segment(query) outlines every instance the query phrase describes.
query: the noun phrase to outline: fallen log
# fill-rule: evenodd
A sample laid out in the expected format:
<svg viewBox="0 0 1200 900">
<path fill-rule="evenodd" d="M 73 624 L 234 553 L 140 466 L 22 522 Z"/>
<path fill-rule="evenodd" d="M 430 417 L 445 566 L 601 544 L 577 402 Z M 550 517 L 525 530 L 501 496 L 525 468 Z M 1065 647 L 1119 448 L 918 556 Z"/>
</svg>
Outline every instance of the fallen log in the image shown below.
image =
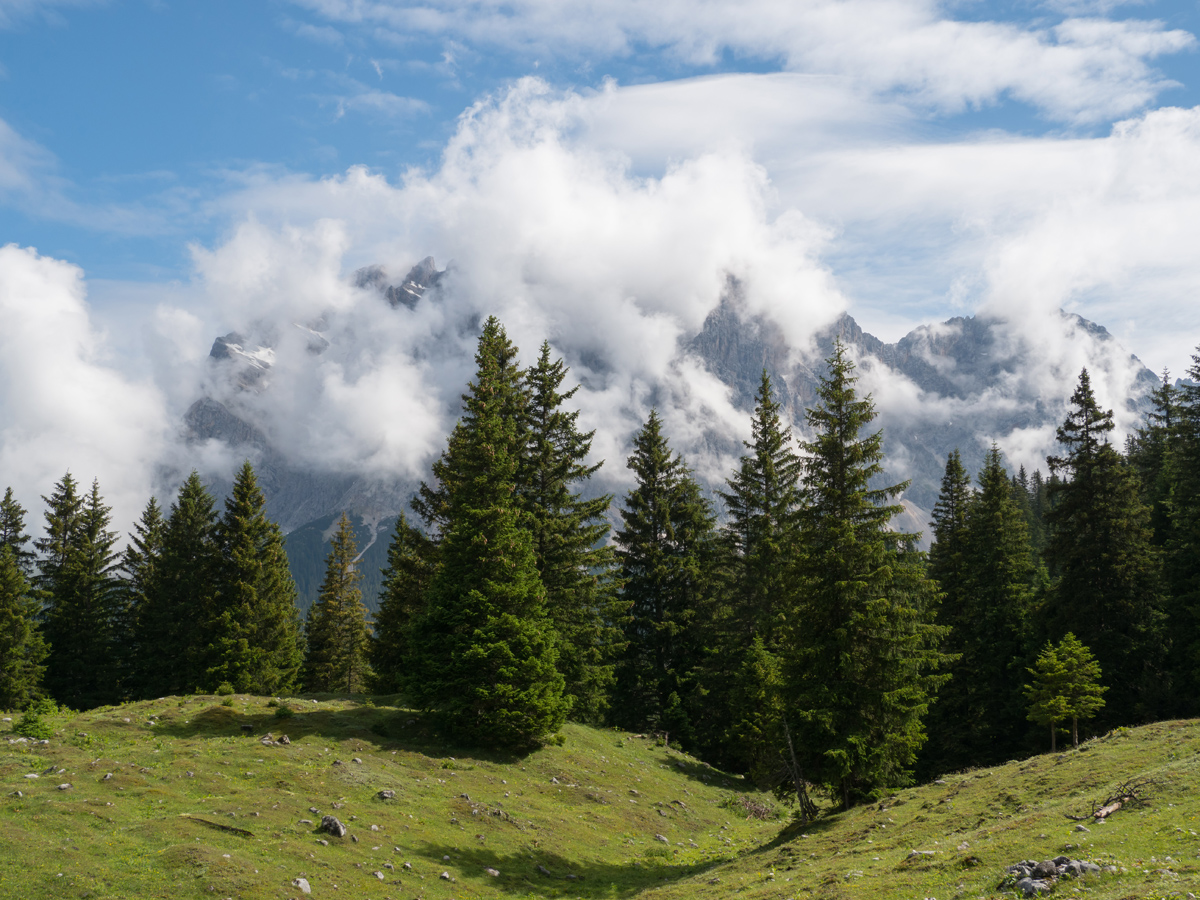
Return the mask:
<svg viewBox="0 0 1200 900">
<path fill-rule="evenodd" d="M 1141 793 L 1145 788 L 1156 783 L 1151 779 L 1127 782 L 1119 786 L 1116 792 L 1101 802 L 1093 801 L 1091 813 L 1080 816 L 1065 814 L 1066 818 L 1076 821 L 1091 819 L 1098 821 L 1102 821 L 1125 806 L 1131 804 L 1144 804 L 1152 798 Z"/>
<path fill-rule="evenodd" d="M 251 831 L 210 821 L 199 817 L 188 814 L 181 814 L 179 817 L 202 824 L 211 828 L 246 837 L 255 837 Z"/>
</svg>

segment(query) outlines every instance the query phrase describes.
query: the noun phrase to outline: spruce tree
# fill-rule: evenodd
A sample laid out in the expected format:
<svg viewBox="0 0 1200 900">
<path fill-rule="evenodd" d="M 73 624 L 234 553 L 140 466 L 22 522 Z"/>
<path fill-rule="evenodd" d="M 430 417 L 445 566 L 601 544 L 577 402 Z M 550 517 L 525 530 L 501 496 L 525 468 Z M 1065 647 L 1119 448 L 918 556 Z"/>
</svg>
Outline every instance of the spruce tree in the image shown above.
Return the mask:
<svg viewBox="0 0 1200 900">
<path fill-rule="evenodd" d="M 765 720 L 775 705 L 767 701 L 776 680 L 781 639 L 795 593 L 792 575 L 801 548 L 798 533 L 801 463 L 792 440 L 791 429 L 783 424 L 778 403 L 774 399 L 769 377 L 764 369 L 752 421 L 752 439 L 744 444 L 747 450 L 722 496 L 728 513 L 722 536 L 729 585 L 726 602 L 715 604 L 716 613 L 704 624 L 711 635 L 703 677 L 709 717 L 719 720 L 703 730 L 718 732 L 705 743 L 717 742 L 722 763 L 756 771 L 770 783 L 783 766 L 776 757 L 780 743 L 761 739 L 764 732 L 778 727 Z"/>
<path fill-rule="evenodd" d="M 34 552 L 26 547 L 31 537 L 25 532 L 25 510 L 15 498 L 11 487 L 7 487 L 0 503 L 0 545 L 8 546 L 12 549 L 18 565 L 27 578 L 32 576 L 36 570 L 35 564 L 36 556 Z"/>
<path fill-rule="evenodd" d="M 932 513 L 933 542 L 928 555 L 928 576 L 936 582 L 942 595 L 937 617 L 938 623 L 948 629 L 942 649 L 954 659 L 949 666 L 950 679 L 939 691 L 927 720 L 928 731 L 932 738 L 922 752 L 921 767 L 925 775 L 936 775 L 960 767 L 969 757 L 968 736 L 964 727 L 969 708 L 966 667 L 963 662 L 963 653 L 970 625 L 968 608 L 970 604 L 968 582 L 970 563 L 967 547 L 968 519 L 974 496 L 969 477 L 962 463 L 959 451 L 955 449 L 948 456 L 938 498 Z"/>
<path fill-rule="evenodd" d="M 910 767 L 925 738 L 922 721 L 936 688 L 945 678 L 936 671 L 946 661 L 937 647 L 946 629 L 935 624 L 937 585 L 925 577 L 923 555 L 912 549 L 912 537 L 891 531 L 887 525 L 902 508 L 892 502 L 907 485 L 871 486 L 882 474 L 882 432 L 861 436 L 876 414 L 870 397 L 857 397 L 853 364 L 839 340 L 818 387 L 819 405 L 806 413 L 815 438 L 803 444 L 805 502 L 801 518 L 806 553 L 798 567 L 803 578 L 798 611 L 790 631 L 790 652 L 786 661 L 787 727 L 803 779 L 826 788 L 845 808 L 872 796 L 876 791 L 908 783 Z"/>
<path fill-rule="evenodd" d="M 524 403 L 514 349 L 494 316 L 485 324 L 476 356 L 477 372 L 464 397 L 464 413 L 440 462 L 437 490 L 423 490 L 425 516 L 442 526 L 438 565 L 426 597 L 426 607 L 413 628 L 413 667 L 405 686 L 416 705 L 434 712 L 445 732 L 467 743 L 518 747 L 531 745 L 562 725 L 569 708 L 562 677 L 557 671 L 556 633 L 546 613 L 544 590 L 538 576 L 527 514 L 521 510 L 516 492 L 518 467 L 525 438 L 519 413 Z"/>
<path fill-rule="evenodd" d="M 40 606 L 26 577 L 12 544 L 3 542 L 0 546 L 0 709 L 7 710 L 23 709 L 42 695 L 42 681 L 45 670 L 44 661 L 48 653 L 37 622 Z"/>
<path fill-rule="evenodd" d="M 361 576 L 356 567 L 358 552 L 349 517 L 343 511 L 327 560 L 327 569 L 317 600 L 309 610 L 305 631 L 306 639 L 303 682 L 307 692 L 362 692 L 372 677 L 368 661 L 369 631 L 366 619 L 367 614 L 361 600 Z"/>
<path fill-rule="evenodd" d="M 95 480 L 87 496 L 80 496 L 69 472 L 58 484 L 47 502 L 47 535 L 36 543 L 42 554 L 37 581 L 45 604 L 43 633 L 49 647 L 45 680 L 47 690 L 58 703 L 77 709 L 86 709 L 121 700 L 113 629 L 119 602 L 115 573 L 117 533 L 108 530 L 111 509 L 104 504 Z"/>
<path fill-rule="evenodd" d="M 182 485 L 162 529 L 161 548 L 157 563 L 146 569 L 134 625 L 135 646 L 139 648 L 134 667 L 132 696 L 142 698 L 187 693 L 205 688 L 208 664 L 207 648 L 210 642 L 209 622 L 215 610 L 219 556 L 215 537 L 216 517 L 213 499 L 194 470 Z"/>
<path fill-rule="evenodd" d="M 1127 441 L 1127 459 L 1140 478 L 1143 501 L 1150 510 L 1150 519 L 1155 547 L 1164 547 L 1171 537 L 1171 522 L 1170 509 L 1172 486 L 1170 460 L 1177 441 L 1181 416 L 1179 391 L 1171 384 L 1168 372 L 1164 371 L 1160 385 L 1151 395 L 1152 405 L 1143 424 Z"/>
<path fill-rule="evenodd" d="M 1050 486 L 1049 541 L 1045 553 L 1055 579 L 1045 611 L 1046 625 L 1051 639 L 1072 630 L 1092 649 L 1114 686 L 1104 725 L 1143 721 L 1162 709 L 1164 644 L 1160 560 L 1153 546 L 1149 511 L 1142 501 L 1137 476 L 1106 439 L 1113 428 L 1112 413 L 1098 407 L 1086 368 L 1071 399 L 1072 409 L 1056 434 L 1064 455 L 1048 458 L 1052 471 L 1065 479 Z"/>
<path fill-rule="evenodd" d="M 562 360 L 552 360 L 549 342 L 543 342 L 536 364 L 526 371 L 524 381 L 528 395 L 525 413 L 527 443 L 518 465 L 518 500 L 528 514 L 537 570 L 546 592 L 545 607 L 558 636 L 559 654 L 558 669 L 565 678 L 567 696 L 572 700 L 572 718 L 596 724 L 602 720 L 613 678 L 614 659 L 624 643 L 620 628 L 626 606 L 617 592 L 614 550 L 605 543 L 609 528 L 605 517 L 612 499 L 610 494 L 584 499 L 579 491 L 603 463 L 587 463 L 594 432 L 580 432 L 577 422 L 579 412 L 564 410 L 564 403 L 574 397 L 578 387 L 562 392 L 561 387 L 568 371 Z"/>
<path fill-rule="evenodd" d="M 634 439 L 634 451 L 627 462 L 637 481 L 620 512 L 624 524 L 616 535 L 624 597 L 630 604 L 626 634 L 627 646 L 618 668 L 612 717 L 616 723 L 630 729 L 660 729 L 683 745 L 691 740 L 698 703 L 694 693 L 694 671 L 699 661 L 698 613 L 704 605 L 717 550 L 715 516 L 682 457 L 671 452 L 656 411 L 652 410 L 648 419 Z"/>
<path fill-rule="evenodd" d="M 1167 436 L 1164 469 L 1166 500 L 1161 503 L 1166 512 L 1164 569 L 1166 585 L 1170 595 L 1168 608 L 1170 631 L 1173 638 L 1170 661 L 1174 690 L 1171 706 L 1172 714 L 1193 716 L 1200 713 L 1200 354 L 1199 350 L 1188 372 L 1191 382 L 1182 384 L 1177 395 L 1176 417 Z"/>
<path fill-rule="evenodd" d="M 142 646 L 141 641 L 144 635 L 140 620 L 147 610 L 158 582 L 157 576 L 163 550 L 163 540 L 166 523 L 156 499 L 150 498 L 121 556 L 120 567 L 122 578 L 119 586 L 120 598 L 114 623 L 115 654 L 123 697 L 138 697 L 141 691 L 140 670 L 144 656 L 160 652 L 157 643 Z"/>
<path fill-rule="evenodd" d="M 411 670 L 412 650 L 411 642 L 414 623 L 424 611 L 426 597 L 436 566 L 437 544 L 409 523 L 402 512 L 388 550 L 378 611 L 375 618 L 369 656 L 374 675 L 373 690 L 378 693 L 394 693 L 400 691 Z"/>
<path fill-rule="evenodd" d="M 963 655 L 952 668 L 953 678 L 960 681 L 966 702 L 958 722 L 966 735 L 966 754 L 959 765 L 990 765 L 1010 758 L 1022 745 L 1025 703 L 1022 691 L 1023 671 L 1031 638 L 1030 625 L 1036 580 L 1026 517 L 1013 499 L 1012 485 L 1003 466 L 999 450 L 993 444 L 978 478 L 980 488 L 970 507 L 966 532 L 965 615 L 959 625 L 962 634 L 961 645 L 954 648 Z"/>
<path fill-rule="evenodd" d="M 295 585 L 290 574 L 281 529 L 265 516 L 265 500 L 248 459 L 239 470 L 216 530 L 220 559 L 217 571 L 216 603 L 210 623 L 208 683 L 214 688 L 226 683 L 238 691 L 266 695 L 288 690 L 296 684 L 303 658 Z"/>
</svg>

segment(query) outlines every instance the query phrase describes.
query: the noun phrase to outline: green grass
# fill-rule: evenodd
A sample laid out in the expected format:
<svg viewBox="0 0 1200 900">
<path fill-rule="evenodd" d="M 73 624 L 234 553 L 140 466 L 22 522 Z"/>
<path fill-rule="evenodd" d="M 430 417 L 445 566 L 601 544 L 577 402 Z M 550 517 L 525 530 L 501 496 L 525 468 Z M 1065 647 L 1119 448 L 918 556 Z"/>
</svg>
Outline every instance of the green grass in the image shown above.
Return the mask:
<svg viewBox="0 0 1200 900">
<path fill-rule="evenodd" d="M 232 707 L 213 696 L 170 698 L 47 718 L 55 731 L 48 745 L 13 743 L 12 722 L 0 724 L 0 897 L 283 898 L 302 896 L 291 880 L 303 875 L 317 898 L 689 898 L 970 898 L 996 896 L 1005 864 L 1063 854 L 1120 866 L 1118 874 L 1059 884 L 1054 895 L 1098 898 L 1184 897 L 1200 888 L 1200 726 L 1192 722 L 1165 723 L 1111 734 L 1072 751 L 959 774 L 799 829 L 773 801 L 743 783 L 645 737 L 575 726 L 564 728 L 565 743 L 522 756 L 483 754 L 440 744 L 416 714 L 392 705 L 397 698 L 374 698 L 374 705 L 334 696 L 287 700 L 295 715 L 280 719 L 268 699 L 234 695 Z M 1078 833 L 1065 813 L 1083 813 L 1119 782 L 1155 778 L 1150 805 L 1117 812 L 1108 823 Z M 336 814 L 351 830 L 342 840 L 315 833 L 322 814 Z M 289 746 L 263 746 L 259 737 L 289 735 Z M 376 798 L 383 788 L 397 792 L 391 801 Z M 909 857 L 913 849 L 934 851 L 932 856 Z"/>
</svg>

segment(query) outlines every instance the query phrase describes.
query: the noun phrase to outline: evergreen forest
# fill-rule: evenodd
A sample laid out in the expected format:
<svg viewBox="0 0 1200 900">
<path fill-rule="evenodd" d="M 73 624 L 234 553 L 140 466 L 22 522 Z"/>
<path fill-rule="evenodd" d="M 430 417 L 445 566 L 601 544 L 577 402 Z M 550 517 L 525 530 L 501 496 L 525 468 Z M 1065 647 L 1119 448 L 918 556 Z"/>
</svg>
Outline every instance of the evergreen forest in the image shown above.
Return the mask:
<svg viewBox="0 0 1200 900">
<path fill-rule="evenodd" d="M 591 491 L 593 433 L 581 430 L 566 367 L 545 342 L 527 367 L 496 318 L 483 324 L 460 418 L 392 537 L 374 621 L 364 604 L 353 529 L 345 514 L 337 524 L 317 602 L 301 622 L 281 531 L 265 514 L 265 499 L 248 460 L 221 502 L 193 471 L 167 505 L 152 497 L 124 543 L 115 531 L 99 484 L 81 485 L 69 471 L 48 491 L 39 538 L 10 487 L 0 503 L 0 708 L 19 710 L 48 702 L 80 710 L 172 694 L 398 693 L 459 744 L 524 751 L 555 740 L 567 719 L 641 732 L 750 778 L 810 820 L 822 802 L 846 809 L 918 780 L 1012 759 L 1117 727 L 1200 713 L 1200 356 L 1178 388 L 1165 377 L 1145 421 L 1121 448 L 1112 444 L 1113 414 L 1099 406 L 1086 371 L 1081 372 L 1045 472 L 1008 471 L 995 445 L 977 474 L 950 453 L 932 523 L 932 550 L 890 527 L 906 484 L 888 481 L 872 398 L 858 391 L 854 363 L 840 342 L 827 362 L 802 440 L 791 433 L 764 371 L 743 456 L 715 497 L 706 494 L 653 409 L 634 437 L 627 464 L 631 489 L 620 498 Z"/>
</svg>

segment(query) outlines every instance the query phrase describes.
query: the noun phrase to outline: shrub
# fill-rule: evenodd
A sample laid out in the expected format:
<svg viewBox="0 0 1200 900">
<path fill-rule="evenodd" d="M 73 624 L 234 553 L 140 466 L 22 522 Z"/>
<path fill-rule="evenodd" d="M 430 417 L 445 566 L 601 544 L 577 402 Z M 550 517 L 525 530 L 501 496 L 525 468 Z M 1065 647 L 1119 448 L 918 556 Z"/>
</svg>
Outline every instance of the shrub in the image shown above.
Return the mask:
<svg viewBox="0 0 1200 900">
<path fill-rule="evenodd" d="M 234 688 L 230 682 L 225 681 L 218 686 L 215 693 L 219 696 L 228 696 L 234 694 L 235 692 Z"/>
<path fill-rule="evenodd" d="M 275 719 L 287 719 L 291 718 L 295 715 L 293 710 L 285 704 L 278 704 L 274 714 Z"/>
</svg>

